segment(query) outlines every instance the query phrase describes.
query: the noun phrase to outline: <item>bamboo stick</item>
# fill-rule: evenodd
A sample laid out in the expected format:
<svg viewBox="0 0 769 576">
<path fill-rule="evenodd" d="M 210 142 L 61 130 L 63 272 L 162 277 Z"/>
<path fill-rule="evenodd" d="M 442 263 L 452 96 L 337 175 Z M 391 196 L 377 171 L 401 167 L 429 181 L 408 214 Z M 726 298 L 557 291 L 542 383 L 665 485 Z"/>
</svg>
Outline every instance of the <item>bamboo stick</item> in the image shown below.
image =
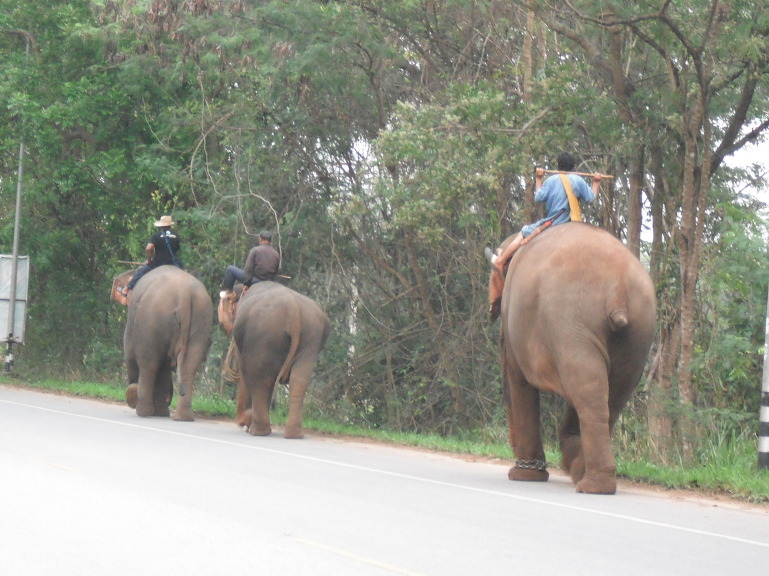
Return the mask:
<svg viewBox="0 0 769 576">
<path fill-rule="evenodd" d="M 595 176 L 595 173 L 570 172 L 554 170 L 543 170 L 543 173 L 548 174 L 561 174 L 559 173 L 568 174 L 572 174 L 584 177 L 591 177 Z M 614 175 L 598 174 L 603 178 L 610 179 L 614 178 Z"/>
</svg>

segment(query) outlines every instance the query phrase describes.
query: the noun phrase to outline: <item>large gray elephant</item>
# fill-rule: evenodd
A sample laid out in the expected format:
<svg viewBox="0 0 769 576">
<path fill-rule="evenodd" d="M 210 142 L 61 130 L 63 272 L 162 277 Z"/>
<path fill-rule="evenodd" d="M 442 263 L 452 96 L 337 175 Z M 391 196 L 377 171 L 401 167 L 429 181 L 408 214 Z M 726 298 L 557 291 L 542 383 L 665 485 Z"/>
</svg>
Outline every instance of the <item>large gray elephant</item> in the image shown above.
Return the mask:
<svg viewBox="0 0 769 576">
<path fill-rule="evenodd" d="M 275 282 L 264 281 L 253 285 L 242 293 L 235 310 L 233 303 L 223 299 L 219 307 L 219 320 L 228 335 L 232 333 L 238 367 L 237 424 L 246 427 L 252 435 L 269 435 L 271 431 L 269 412 L 272 397 L 276 383 L 288 383 L 289 411 L 284 433 L 285 438 L 302 438 L 302 415 L 304 398 L 318 357 L 328 337 L 330 328 L 328 317 L 313 300 Z M 230 320 L 234 312 L 234 323 Z"/>
<path fill-rule="evenodd" d="M 517 460 L 508 475 L 511 480 L 546 481 L 548 477 L 540 429 L 540 391 L 561 395 L 569 403 L 558 433 L 562 456 L 562 467 L 569 473 L 579 493 L 612 494 L 616 492 L 616 466 L 611 443 L 613 426 L 642 375 L 654 333 L 656 320 L 655 290 L 649 275 L 637 258 L 618 240 L 610 234 L 591 225 L 573 222 L 556 226 L 535 237 L 515 254 L 509 265 L 502 300 L 500 342 L 500 357 L 503 387 L 508 415 L 509 439 Z"/>
<path fill-rule="evenodd" d="M 213 304 L 205 286 L 196 278 L 182 269 L 165 264 L 144 275 L 129 295 L 127 320 L 124 335 L 124 346 L 129 385 L 126 391 L 127 402 L 141 416 L 169 416 L 173 390 L 173 371 L 177 372 L 179 398 L 173 420 L 190 421 L 194 420 L 191 404 L 194 377 L 199 366 L 205 359 L 209 348 L 213 318 Z"/>
</svg>

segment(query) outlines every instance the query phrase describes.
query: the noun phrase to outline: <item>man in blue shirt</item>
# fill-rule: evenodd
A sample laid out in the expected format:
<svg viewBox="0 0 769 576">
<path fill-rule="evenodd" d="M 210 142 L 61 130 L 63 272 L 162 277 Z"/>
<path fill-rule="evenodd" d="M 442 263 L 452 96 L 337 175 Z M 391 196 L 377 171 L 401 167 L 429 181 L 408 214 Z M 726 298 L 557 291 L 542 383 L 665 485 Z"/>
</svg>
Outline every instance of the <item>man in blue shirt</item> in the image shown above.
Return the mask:
<svg viewBox="0 0 769 576">
<path fill-rule="evenodd" d="M 600 173 L 592 176 L 592 189 L 582 177 L 575 174 L 565 174 L 574 170 L 575 160 L 569 152 L 561 152 L 557 158 L 557 169 L 564 174 L 553 175 L 542 182 L 545 170 L 537 168 L 535 202 L 545 203 L 546 216 L 534 223 L 527 225 L 502 249 L 505 243 L 497 249 L 494 255 L 487 254 L 492 264 L 500 272 L 492 275 L 489 287 L 490 315 L 494 320 L 498 315 L 504 281 L 505 267 L 522 243 L 542 225 L 557 225 L 570 221 L 573 217 L 580 220 L 578 201 L 582 200 L 588 203 L 592 202 L 597 195 L 601 179 Z M 576 206 L 572 207 L 567 192 L 566 179 L 575 199 Z M 572 210 L 577 213 L 572 215 Z"/>
</svg>

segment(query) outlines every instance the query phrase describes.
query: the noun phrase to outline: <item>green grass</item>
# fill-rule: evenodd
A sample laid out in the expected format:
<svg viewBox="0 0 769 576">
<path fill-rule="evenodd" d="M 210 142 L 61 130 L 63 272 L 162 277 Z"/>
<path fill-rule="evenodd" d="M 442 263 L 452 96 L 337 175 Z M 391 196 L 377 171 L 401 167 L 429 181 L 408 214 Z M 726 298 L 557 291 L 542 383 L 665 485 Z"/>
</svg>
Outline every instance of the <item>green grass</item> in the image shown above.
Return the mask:
<svg viewBox="0 0 769 576">
<path fill-rule="evenodd" d="M 636 455 L 634 460 L 623 460 L 619 454 L 617 465 L 618 476 L 634 482 L 656 485 L 672 490 L 693 490 L 701 493 L 725 495 L 738 500 L 753 503 L 769 504 L 769 470 L 757 471 L 757 445 L 746 438 L 728 441 L 720 439 L 707 447 L 696 459 L 699 463 L 691 465 L 663 466 L 646 461 Z M 493 460 L 512 461 L 513 457 L 504 431 L 467 433 L 460 437 L 446 437 L 428 434 L 404 433 L 346 425 L 314 416 L 311 409 L 306 411 L 303 425 L 306 430 L 316 433 L 357 438 L 424 449 L 471 456 Z M 112 384 L 72 381 L 19 382 L 11 376 L 1 375 L 0 383 L 28 387 L 71 395 L 111 401 L 124 402 L 124 387 Z M 193 410 L 202 418 L 235 419 L 235 403 L 231 400 L 214 394 L 207 396 L 193 396 Z M 285 423 L 285 406 L 279 406 L 271 416 L 277 426 Z M 549 449 L 546 456 L 552 468 L 558 465 L 560 455 L 555 449 Z"/>
<path fill-rule="evenodd" d="M 654 484 L 673 490 L 692 490 L 707 493 L 725 495 L 745 502 L 769 504 L 769 470 L 757 470 L 757 443 L 745 441 L 736 441 L 712 447 L 708 453 L 701 455 L 699 459 L 702 463 L 688 465 L 662 466 L 640 460 L 630 461 L 618 460 L 618 475 L 637 482 Z"/>
<path fill-rule="evenodd" d="M 69 395 L 106 400 L 117 401 L 125 401 L 125 394 L 124 389 L 109 385 L 89 382 L 67 381 L 60 381 L 50 380 L 35 382 L 26 382 L 21 383 L 7 376 L 0 377 L 0 383 L 38 389 L 51 392 L 56 392 Z"/>
<path fill-rule="evenodd" d="M 471 438 L 447 437 L 430 434 L 404 433 L 378 429 L 373 429 L 340 424 L 314 418 L 310 416 L 303 419 L 303 428 L 321 434 L 354 437 L 430 450 L 475 456 L 492 459 L 507 460 L 512 460 L 511 450 L 507 444 L 483 442 Z M 280 424 L 286 417 L 278 411 L 273 418 L 274 422 Z"/>
</svg>

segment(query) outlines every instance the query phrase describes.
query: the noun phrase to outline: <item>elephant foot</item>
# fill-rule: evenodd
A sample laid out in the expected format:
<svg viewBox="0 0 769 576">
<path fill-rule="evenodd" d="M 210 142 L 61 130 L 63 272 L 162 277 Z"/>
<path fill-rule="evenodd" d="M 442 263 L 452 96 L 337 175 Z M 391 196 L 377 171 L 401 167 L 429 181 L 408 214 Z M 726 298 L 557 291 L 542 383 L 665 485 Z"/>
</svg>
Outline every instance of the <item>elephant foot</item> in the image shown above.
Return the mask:
<svg viewBox="0 0 769 576">
<path fill-rule="evenodd" d="M 508 478 L 513 481 L 540 482 L 546 482 L 549 478 L 549 474 L 545 467 L 545 462 L 541 461 L 518 461 L 515 466 L 511 467 L 508 473 Z"/>
<path fill-rule="evenodd" d="M 252 412 L 250 409 L 244 411 L 236 416 L 236 423 L 239 427 L 248 429 L 251 425 L 253 420 L 252 416 Z"/>
<path fill-rule="evenodd" d="M 303 439 L 304 437 L 301 428 L 286 427 L 284 433 L 284 438 L 289 439 Z"/>
<path fill-rule="evenodd" d="M 190 422 L 195 420 L 192 410 L 185 408 L 180 408 L 178 406 L 173 415 L 173 421 L 186 421 Z"/>
<path fill-rule="evenodd" d="M 271 434 L 272 430 L 270 425 L 258 425 L 252 422 L 248 430 L 251 435 L 256 436 L 268 436 Z"/>
<path fill-rule="evenodd" d="M 581 451 L 577 456 L 569 460 L 564 458 L 562 462 L 562 468 L 567 471 L 571 479 L 575 484 L 582 480 L 585 475 L 585 464 L 584 455 Z"/>
<path fill-rule="evenodd" d="M 125 394 L 126 402 L 130 408 L 136 409 L 138 402 L 138 384 L 132 382 L 126 389 Z"/>
<path fill-rule="evenodd" d="M 156 406 L 154 410 L 154 414 L 153 415 L 157 417 L 170 417 L 171 413 L 169 407 L 164 405 L 162 406 Z"/>
<path fill-rule="evenodd" d="M 155 410 L 154 406 L 150 403 L 143 403 L 139 401 L 136 407 L 136 412 L 138 416 L 143 417 L 150 417 L 155 414 Z"/>
<path fill-rule="evenodd" d="M 616 493 L 616 477 L 612 475 L 611 477 L 601 476 L 597 478 L 587 474 L 576 484 L 576 491 L 579 493 L 602 495 L 612 495 Z"/>
</svg>

